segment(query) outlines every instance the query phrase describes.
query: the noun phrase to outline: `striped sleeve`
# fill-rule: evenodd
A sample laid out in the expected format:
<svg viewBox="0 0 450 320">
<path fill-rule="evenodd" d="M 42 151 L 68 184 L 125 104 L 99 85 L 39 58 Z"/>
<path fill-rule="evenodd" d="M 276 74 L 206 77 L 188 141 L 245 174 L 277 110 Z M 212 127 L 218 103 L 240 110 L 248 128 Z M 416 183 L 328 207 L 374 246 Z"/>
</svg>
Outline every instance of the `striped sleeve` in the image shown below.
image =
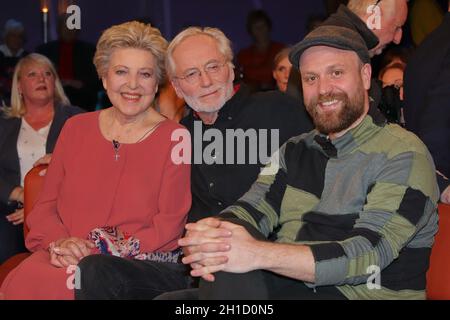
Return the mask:
<svg viewBox="0 0 450 320">
<path fill-rule="evenodd" d="M 266 237 L 278 226 L 279 220 L 281 203 L 286 189 L 287 177 L 287 173 L 285 161 L 285 155 L 286 143 L 276 152 L 272 156 L 268 165 L 263 168 L 257 179 L 248 192 L 233 205 L 227 208 L 222 212 L 221 217 L 227 220 L 236 217 L 246 222 L 254 227 Z"/>
<path fill-rule="evenodd" d="M 360 213 L 348 238 L 344 240 L 310 245 L 315 261 L 316 286 L 333 285 L 357 285 L 366 282 L 371 273 L 371 267 L 375 266 L 382 270 L 391 264 L 405 247 L 416 249 L 431 247 L 433 240 L 433 236 L 437 229 L 436 220 L 431 218 L 436 212 L 438 193 L 433 163 L 426 150 L 422 152 L 413 151 L 400 153 L 386 160 L 386 163 L 376 177 L 367 196 L 365 205 Z"/>
</svg>

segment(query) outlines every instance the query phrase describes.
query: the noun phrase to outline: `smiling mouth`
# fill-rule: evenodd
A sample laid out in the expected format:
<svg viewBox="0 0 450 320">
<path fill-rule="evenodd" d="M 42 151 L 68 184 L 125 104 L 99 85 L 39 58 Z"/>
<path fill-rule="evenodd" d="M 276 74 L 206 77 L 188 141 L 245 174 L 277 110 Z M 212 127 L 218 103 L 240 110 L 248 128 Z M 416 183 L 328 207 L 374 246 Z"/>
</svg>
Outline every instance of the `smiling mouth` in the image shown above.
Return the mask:
<svg viewBox="0 0 450 320">
<path fill-rule="evenodd" d="M 220 90 L 218 89 L 214 91 L 200 96 L 200 98 L 205 98 L 211 96 L 215 94 Z"/>
<path fill-rule="evenodd" d="M 121 93 L 121 95 L 125 100 L 134 102 L 139 100 L 140 99 L 142 95 L 138 94 L 126 93 Z"/>
<path fill-rule="evenodd" d="M 341 100 L 335 99 L 331 100 L 325 101 L 318 103 L 318 106 L 322 108 L 323 109 L 333 109 L 337 107 Z"/>
</svg>

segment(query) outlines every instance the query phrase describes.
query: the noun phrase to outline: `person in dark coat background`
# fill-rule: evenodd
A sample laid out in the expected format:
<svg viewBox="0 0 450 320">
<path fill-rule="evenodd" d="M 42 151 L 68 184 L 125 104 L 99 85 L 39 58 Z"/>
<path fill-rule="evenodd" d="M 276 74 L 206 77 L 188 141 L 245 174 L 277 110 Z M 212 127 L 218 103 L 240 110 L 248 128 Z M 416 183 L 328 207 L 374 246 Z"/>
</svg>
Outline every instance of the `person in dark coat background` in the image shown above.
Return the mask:
<svg viewBox="0 0 450 320">
<path fill-rule="evenodd" d="M 23 48 L 26 41 L 25 27 L 20 21 L 13 19 L 9 19 L 5 24 L 3 32 L 3 37 L 4 43 L 0 47 L 0 99 L 8 106 L 11 92 L 11 88 L 12 78 L 15 67 L 19 60 L 29 53 Z"/>
<path fill-rule="evenodd" d="M 441 202 L 450 203 L 450 75 L 450 0 L 449 9 L 441 25 L 430 34 L 421 44 L 411 58 L 406 69 L 404 85 L 405 105 L 404 113 L 407 129 L 417 134 L 427 146 L 433 156 L 438 174 L 438 181 L 441 193 Z"/>
</svg>

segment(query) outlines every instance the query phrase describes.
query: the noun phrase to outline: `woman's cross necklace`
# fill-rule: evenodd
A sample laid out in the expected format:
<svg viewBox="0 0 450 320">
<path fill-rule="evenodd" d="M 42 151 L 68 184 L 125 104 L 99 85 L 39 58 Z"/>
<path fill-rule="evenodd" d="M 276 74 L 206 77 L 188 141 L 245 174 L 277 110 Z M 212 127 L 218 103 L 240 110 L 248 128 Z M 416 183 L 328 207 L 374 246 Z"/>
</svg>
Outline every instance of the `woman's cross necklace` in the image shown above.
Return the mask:
<svg viewBox="0 0 450 320">
<path fill-rule="evenodd" d="M 120 157 L 119 150 L 121 146 L 120 142 L 114 139 L 112 141 L 114 152 L 115 153 L 114 156 L 115 161 L 118 161 Z M 162 121 L 160 121 L 153 126 L 147 131 L 144 134 L 141 138 L 134 143 L 138 143 L 142 141 L 152 130 L 156 129 L 156 127 L 160 125 Z"/>
</svg>

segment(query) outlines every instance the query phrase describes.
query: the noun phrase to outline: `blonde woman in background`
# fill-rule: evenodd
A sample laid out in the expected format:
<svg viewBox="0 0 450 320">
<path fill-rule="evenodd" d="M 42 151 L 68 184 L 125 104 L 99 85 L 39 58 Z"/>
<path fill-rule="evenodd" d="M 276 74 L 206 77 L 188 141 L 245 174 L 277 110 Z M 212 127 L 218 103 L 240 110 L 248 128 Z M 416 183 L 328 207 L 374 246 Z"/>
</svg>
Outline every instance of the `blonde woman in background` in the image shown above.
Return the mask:
<svg viewBox="0 0 450 320">
<path fill-rule="evenodd" d="M 11 106 L 3 107 L 0 111 L 0 226 L 0 264 L 12 255 L 25 250 L 22 225 L 24 218 L 22 206 L 23 200 L 23 187 L 24 177 L 38 159 L 47 154 L 52 153 L 59 134 L 66 120 L 78 113 L 83 111 L 79 108 L 71 106 L 62 88 L 60 81 L 53 65 L 46 57 L 39 54 L 30 54 L 20 60 L 15 69 L 12 85 Z"/>
</svg>

